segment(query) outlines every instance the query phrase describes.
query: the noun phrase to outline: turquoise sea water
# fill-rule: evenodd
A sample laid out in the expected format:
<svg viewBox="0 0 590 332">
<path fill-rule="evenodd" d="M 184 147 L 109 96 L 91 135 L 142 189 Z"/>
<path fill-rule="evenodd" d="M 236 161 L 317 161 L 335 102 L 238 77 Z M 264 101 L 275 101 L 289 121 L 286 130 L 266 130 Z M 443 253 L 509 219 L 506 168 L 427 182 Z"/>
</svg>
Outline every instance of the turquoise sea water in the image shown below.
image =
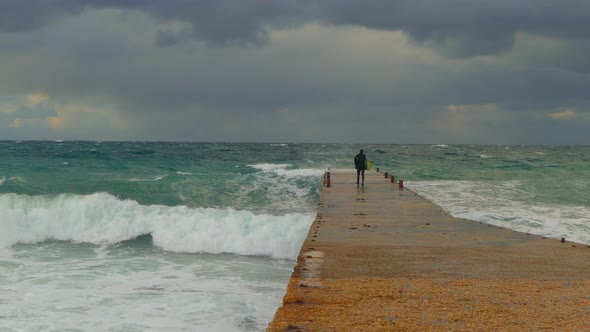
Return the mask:
<svg viewBox="0 0 590 332">
<path fill-rule="evenodd" d="M 571 240 L 590 244 L 590 147 L 536 146 L 282 144 L 171 143 L 135 142 L 23 142 L 0 141 L 0 324 L 0 331 L 36 331 L 59 330 L 84 331 L 263 331 L 280 303 L 299 248 L 315 215 L 322 173 L 328 168 L 353 168 L 352 158 L 362 147 L 375 167 L 394 174 L 409 187 L 457 216 L 555 238 L 565 237 Z"/>
</svg>

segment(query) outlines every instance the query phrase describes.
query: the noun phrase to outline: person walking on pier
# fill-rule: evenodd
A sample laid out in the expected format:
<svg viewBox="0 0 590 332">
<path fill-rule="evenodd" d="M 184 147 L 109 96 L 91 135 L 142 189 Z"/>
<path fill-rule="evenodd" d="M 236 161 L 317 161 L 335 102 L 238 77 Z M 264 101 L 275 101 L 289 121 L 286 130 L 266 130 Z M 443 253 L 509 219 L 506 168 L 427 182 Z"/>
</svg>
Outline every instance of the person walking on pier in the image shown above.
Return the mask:
<svg viewBox="0 0 590 332">
<path fill-rule="evenodd" d="M 363 149 L 360 149 L 360 153 L 355 156 L 354 160 L 355 166 L 357 173 L 357 179 L 356 184 L 359 184 L 359 177 L 363 176 L 362 177 L 362 185 L 364 185 L 364 180 L 365 176 L 364 175 L 366 167 L 366 156 L 364 153 Z"/>
</svg>

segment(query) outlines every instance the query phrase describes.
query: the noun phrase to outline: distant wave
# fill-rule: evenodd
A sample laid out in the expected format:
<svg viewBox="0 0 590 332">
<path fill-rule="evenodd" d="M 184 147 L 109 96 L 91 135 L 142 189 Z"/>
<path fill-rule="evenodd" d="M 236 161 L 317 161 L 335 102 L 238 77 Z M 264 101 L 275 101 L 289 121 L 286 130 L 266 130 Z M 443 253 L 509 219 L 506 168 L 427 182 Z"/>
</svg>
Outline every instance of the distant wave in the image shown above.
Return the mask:
<svg viewBox="0 0 590 332">
<path fill-rule="evenodd" d="M 156 175 L 152 177 L 146 178 L 132 178 L 128 180 L 131 182 L 145 182 L 158 181 L 166 177 L 167 175 L 168 174 L 165 174 L 161 175 Z"/>
<path fill-rule="evenodd" d="M 193 253 L 225 253 L 295 259 L 313 218 L 313 214 L 290 214 L 282 215 L 258 214 L 230 209 L 199 208 L 193 209 L 183 206 L 172 207 L 160 205 L 145 206 L 131 200 L 121 200 L 107 193 L 97 193 L 89 195 L 62 194 L 54 196 L 34 196 L 11 194 L 0 194 L 0 229 L 0 247 L 6 247 L 21 243 L 35 243 L 51 240 L 57 240 L 92 243 L 97 245 L 112 244 L 150 234 L 155 246 L 167 251 Z"/>
<path fill-rule="evenodd" d="M 6 181 L 6 177 L 2 176 L 1 178 L 0 176 L 0 185 L 1 185 Z"/>
</svg>

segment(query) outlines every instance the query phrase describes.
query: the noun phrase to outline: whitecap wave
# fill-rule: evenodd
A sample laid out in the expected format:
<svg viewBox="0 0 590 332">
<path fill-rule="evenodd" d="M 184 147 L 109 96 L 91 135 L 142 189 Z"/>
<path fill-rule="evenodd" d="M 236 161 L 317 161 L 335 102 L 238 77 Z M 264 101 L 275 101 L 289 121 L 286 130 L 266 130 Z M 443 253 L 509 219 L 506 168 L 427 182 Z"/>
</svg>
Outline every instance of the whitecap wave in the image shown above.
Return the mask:
<svg viewBox="0 0 590 332">
<path fill-rule="evenodd" d="M 168 251 L 194 253 L 224 253 L 294 259 L 297 255 L 300 247 L 314 218 L 314 214 L 301 214 L 295 213 L 283 215 L 258 214 L 230 209 L 190 208 L 183 206 L 143 205 L 131 200 L 121 200 L 107 193 L 97 193 L 89 195 L 62 194 L 55 196 L 34 196 L 11 194 L 0 194 L 0 227 L 3 231 L 0 235 L 0 247 L 8 247 L 18 243 L 35 243 L 51 240 L 57 240 L 92 243 L 99 245 L 116 243 L 151 233 L 154 245 Z"/>
<path fill-rule="evenodd" d="M 286 169 L 292 165 L 288 164 L 272 164 L 264 163 L 266 164 L 247 165 L 250 167 L 261 170 L 264 172 L 274 173 L 280 176 L 288 178 L 301 177 L 320 177 L 324 174 L 324 170 L 318 169 Z"/>
<path fill-rule="evenodd" d="M 155 175 L 151 177 L 147 178 L 132 178 L 128 180 L 131 182 L 151 182 L 158 181 L 168 176 L 166 175 L 168 174 L 163 174 L 159 175 Z"/>
<path fill-rule="evenodd" d="M 267 163 L 263 163 L 261 164 L 247 165 L 250 167 L 266 172 L 274 171 L 278 169 L 284 169 L 292 165 L 288 164 L 277 164 Z"/>
</svg>

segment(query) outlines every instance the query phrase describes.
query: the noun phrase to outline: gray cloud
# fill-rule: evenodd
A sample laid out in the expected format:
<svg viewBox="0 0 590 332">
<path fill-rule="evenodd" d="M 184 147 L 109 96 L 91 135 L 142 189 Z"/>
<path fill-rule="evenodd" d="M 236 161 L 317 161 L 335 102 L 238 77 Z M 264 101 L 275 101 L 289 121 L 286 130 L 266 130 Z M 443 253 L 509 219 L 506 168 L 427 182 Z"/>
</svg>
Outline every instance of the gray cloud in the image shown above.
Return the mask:
<svg viewBox="0 0 590 332">
<path fill-rule="evenodd" d="M 59 106 L 68 110 L 60 113 L 68 134 L 75 138 L 91 134 L 93 138 L 187 140 L 361 141 L 369 136 L 357 134 L 359 124 L 369 129 L 371 141 L 429 143 L 589 142 L 586 132 L 590 110 L 590 61 L 588 5 L 582 2 L 470 1 L 249 1 L 44 1 L 17 2 L 0 0 L 0 90 L 6 96 L 44 92 Z M 0 129 L 16 138 L 26 129 L 26 122 L 19 128 L 7 128 L 6 120 L 16 114 L 0 113 Z M 573 115 L 557 120 L 546 115 L 567 110 Z M 466 111 L 449 114 L 448 107 L 452 104 Z M 112 112 L 104 115 L 92 109 L 98 105 Z M 52 131 L 35 128 L 35 135 L 50 135 Z M 458 132 L 456 122 L 468 128 Z M 22 21 L 13 18 L 30 15 Z M 545 134 L 552 127 L 552 137 Z"/>
<path fill-rule="evenodd" d="M 32 106 L 20 106 L 14 114 L 14 117 L 25 119 L 43 119 L 49 117 L 56 116 L 57 112 L 52 108 L 45 105 L 40 104 Z"/>
<path fill-rule="evenodd" d="M 161 29 L 155 37 L 159 45 L 168 46 L 191 39 L 198 39 L 220 45 L 264 45 L 268 39 L 268 28 L 292 27 L 307 22 L 319 22 L 339 26 L 360 26 L 372 29 L 402 30 L 411 35 L 416 42 L 431 45 L 450 56 L 465 57 L 505 52 L 512 49 L 516 32 L 526 32 L 562 38 L 590 38 L 590 3 L 582 0 L 547 1 L 517 0 L 480 1 L 462 0 L 399 0 L 395 1 L 373 0 L 359 2 L 350 0 L 298 1 L 278 0 L 206 0 L 195 2 L 179 0 L 160 1 L 154 0 L 137 1 L 89 0 L 60 0 L 49 2 L 40 0 L 22 1 L 2 0 L 0 4 L 0 31 L 17 32 L 39 28 L 65 15 L 72 15 L 89 8 L 112 8 L 144 12 L 163 22 L 177 21 L 187 23 L 191 27 L 179 30 Z"/>
<path fill-rule="evenodd" d="M 15 33 L 37 29 L 44 27 L 51 22 L 65 16 L 77 14 L 84 8 L 84 3 L 73 0 L 66 0 L 48 1 L 40 0 L 22 1 L 0 0 L 0 32 L 7 33 Z"/>
</svg>

